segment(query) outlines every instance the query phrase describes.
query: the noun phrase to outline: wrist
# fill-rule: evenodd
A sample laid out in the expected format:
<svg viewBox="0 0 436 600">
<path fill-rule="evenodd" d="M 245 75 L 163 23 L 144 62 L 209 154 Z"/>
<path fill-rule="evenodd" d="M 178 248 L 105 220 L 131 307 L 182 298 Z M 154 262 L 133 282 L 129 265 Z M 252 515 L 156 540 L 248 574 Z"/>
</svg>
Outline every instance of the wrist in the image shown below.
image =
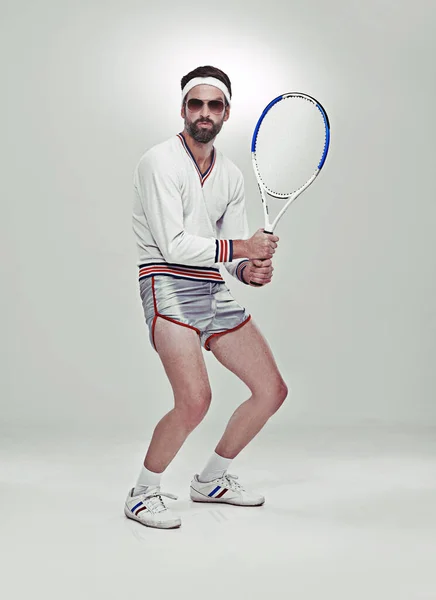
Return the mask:
<svg viewBox="0 0 436 600">
<path fill-rule="evenodd" d="M 250 265 L 250 261 L 247 259 L 240 262 L 236 270 L 236 277 L 243 283 L 247 285 L 249 285 L 249 280 L 250 278 L 249 275 L 247 280 L 244 276 L 244 272 L 245 274 L 249 273 L 249 269 L 248 268 L 248 272 L 246 268 Z"/>
<path fill-rule="evenodd" d="M 233 259 L 235 259 L 246 258 L 248 253 L 247 242 L 247 240 L 233 240 Z"/>
</svg>

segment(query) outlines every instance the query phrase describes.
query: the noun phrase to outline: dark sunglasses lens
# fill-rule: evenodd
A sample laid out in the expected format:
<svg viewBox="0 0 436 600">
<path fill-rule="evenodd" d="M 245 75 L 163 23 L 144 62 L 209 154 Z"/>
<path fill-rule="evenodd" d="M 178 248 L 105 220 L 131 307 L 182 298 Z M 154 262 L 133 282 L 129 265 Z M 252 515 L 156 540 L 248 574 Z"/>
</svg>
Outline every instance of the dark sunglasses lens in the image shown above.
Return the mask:
<svg viewBox="0 0 436 600">
<path fill-rule="evenodd" d="M 194 112 L 198 112 L 202 107 L 203 105 L 203 101 L 198 99 L 189 99 L 187 103 L 188 109 Z"/>
<path fill-rule="evenodd" d="M 212 113 L 216 114 L 220 114 L 223 112 L 225 105 L 221 100 L 213 100 L 208 102 L 208 106 Z M 194 98 L 190 98 L 187 103 L 188 109 L 193 112 L 199 112 L 203 106 L 204 102 L 202 100 Z"/>
<path fill-rule="evenodd" d="M 224 110 L 224 104 L 222 101 L 218 100 L 211 100 L 213 101 L 209 101 L 209 107 L 212 113 L 219 114 Z"/>
</svg>

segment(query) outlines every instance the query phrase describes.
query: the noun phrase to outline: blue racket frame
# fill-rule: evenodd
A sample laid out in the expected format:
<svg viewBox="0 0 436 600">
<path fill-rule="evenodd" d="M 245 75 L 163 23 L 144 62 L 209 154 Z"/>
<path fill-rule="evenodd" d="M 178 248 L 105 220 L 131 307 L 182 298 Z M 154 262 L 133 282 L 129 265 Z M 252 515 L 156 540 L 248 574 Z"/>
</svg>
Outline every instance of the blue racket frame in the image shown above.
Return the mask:
<svg viewBox="0 0 436 600">
<path fill-rule="evenodd" d="M 330 126 L 328 116 L 320 102 L 310 95 L 299 92 L 290 92 L 279 96 L 272 100 L 264 109 L 257 123 L 253 134 L 251 148 L 253 168 L 258 184 L 263 206 L 265 221 L 264 231 L 267 233 L 272 233 L 283 215 L 293 201 L 316 179 L 325 163 L 330 145 Z M 256 147 L 258 132 L 265 117 L 274 105 L 283 100 L 291 97 L 299 97 L 304 99 L 313 103 L 320 112 L 323 118 L 325 127 L 325 142 L 322 156 L 312 177 L 302 186 L 291 194 L 280 194 L 268 189 L 263 183 L 257 166 L 256 155 Z M 268 206 L 266 200 L 266 194 L 279 199 L 289 199 L 271 224 L 268 213 Z"/>
</svg>

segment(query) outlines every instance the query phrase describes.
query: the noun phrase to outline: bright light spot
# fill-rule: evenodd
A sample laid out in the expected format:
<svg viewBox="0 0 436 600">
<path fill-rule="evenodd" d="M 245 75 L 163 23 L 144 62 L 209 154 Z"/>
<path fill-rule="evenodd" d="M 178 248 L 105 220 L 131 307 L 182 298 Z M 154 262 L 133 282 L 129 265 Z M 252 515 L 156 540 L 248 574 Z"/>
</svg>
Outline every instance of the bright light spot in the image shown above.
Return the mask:
<svg viewBox="0 0 436 600">
<path fill-rule="evenodd" d="M 210 64 L 224 70 L 231 78 L 233 95 L 232 108 L 232 121 L 238 123 L 238 127 L 254 126 L 264 107 L 277 95 L 291 91 L 290 82 L 302 79 L 297 72 L 290 73 L 288 58 L 284 60 L 278 51 L 266 43 L 259 42 L 257 34 L 243 34 L 240 29 L 231 30 L 228 24 L 224 27 L 218 27 L 213 31 L 195 31 L 195 35 L 189 35 L 179 27 L 169 30 L 163 35 L 154 34 L 152 26 L 144 30 L 144 22 L 137 18 L 133 21 L 127 20 L 119 24 L 110 39 L 110 45 L 105 52 L 106 61 L 101 83 L 109 104 L 108 109 L 124 122 L 137 125 L 146 121 L 153 133 L 159 131 L 163 137 L 181 128 L 180 105 L 180 80 L 183 75 L 198 66 Z"/>
</svg>

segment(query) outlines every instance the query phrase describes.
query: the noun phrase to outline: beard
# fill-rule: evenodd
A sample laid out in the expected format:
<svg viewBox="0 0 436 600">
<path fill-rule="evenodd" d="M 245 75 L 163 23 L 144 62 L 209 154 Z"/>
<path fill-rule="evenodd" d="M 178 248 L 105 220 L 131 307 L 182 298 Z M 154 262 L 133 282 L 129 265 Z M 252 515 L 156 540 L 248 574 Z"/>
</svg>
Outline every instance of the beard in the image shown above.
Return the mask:
<svg viewBox="0 0 436 600">
<path fill-rule="evenodd" d="M 216 124 L 212 121 L 208 119 L 198 119 L 197 121 L 189 122 L 185 117 L 185 126 L 187 131 L 192 138 L 196 141 L 200 143 L 207 143 L 216 137 L 221 130 L 223 125 L 224 120 Z M 206 129 L 199 127 L 198 123 L 206 123 L 206 122 L 211 124 L 211 127 Z"/>
</svg>

